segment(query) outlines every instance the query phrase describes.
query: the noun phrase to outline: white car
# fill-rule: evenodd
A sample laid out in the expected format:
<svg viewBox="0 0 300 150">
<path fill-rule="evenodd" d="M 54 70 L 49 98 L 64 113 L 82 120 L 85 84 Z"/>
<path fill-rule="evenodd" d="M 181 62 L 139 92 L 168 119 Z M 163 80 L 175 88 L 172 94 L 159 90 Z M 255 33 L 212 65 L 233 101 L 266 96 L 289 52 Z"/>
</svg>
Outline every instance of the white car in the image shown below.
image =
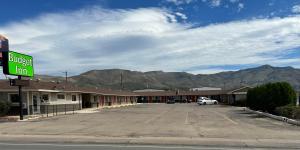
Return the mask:
<svg viewBox="0 0 300 150">
<path fill-rule="evenodd" d="M 210 99 L 206 97 L 199 97 L 197 100 L 197 104 L 201 105 L 212 104 L 218 104 L 218 101 L 216 100 Z"/>
</svg>

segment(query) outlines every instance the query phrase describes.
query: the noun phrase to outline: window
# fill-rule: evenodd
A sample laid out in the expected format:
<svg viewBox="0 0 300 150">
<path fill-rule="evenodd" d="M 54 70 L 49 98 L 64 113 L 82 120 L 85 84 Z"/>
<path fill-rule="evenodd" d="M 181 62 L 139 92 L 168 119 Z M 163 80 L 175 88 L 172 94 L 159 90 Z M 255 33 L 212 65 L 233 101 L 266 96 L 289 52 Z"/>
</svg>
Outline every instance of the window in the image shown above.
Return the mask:
<svg viewBox="0 0 300 150">
<path fill-rule="evenodd" d="M 18 98 L 18 94 L 9 94 L 9 99 L 11 102 L 12 103 L 18 103 L 19 102 Z"/>
<path fill-rule="evenodd" d="M 65 95 L 63 94 L 58 94 L 57 97 L 57 99 L 65 99 Z"/>
<path fill-rule="evenodd" d="M 42 97 L 42 101 L 44 102 L 48 102 L 49 100 L 49 95 L 47 94 L 43 94 Z"/>
<path fill-rule="evenodd" d="M 72 95 L 72 101 L 76 101 L 76 95 Z"/>
</svg>

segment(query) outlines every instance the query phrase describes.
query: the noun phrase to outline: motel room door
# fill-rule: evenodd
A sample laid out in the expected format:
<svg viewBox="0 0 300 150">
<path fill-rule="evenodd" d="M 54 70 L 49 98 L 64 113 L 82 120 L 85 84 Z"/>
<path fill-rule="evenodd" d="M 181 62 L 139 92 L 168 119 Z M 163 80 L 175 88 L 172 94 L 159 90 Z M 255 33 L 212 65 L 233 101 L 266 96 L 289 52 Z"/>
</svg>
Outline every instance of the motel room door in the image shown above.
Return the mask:
<svg viewBox="0 0 300 150">
<path fill-rule="evenodd" d="M 40 112 L 40 98 L 38 93 L 33 93 L 32 98 L 32 110 L 33 114 L 39 114 Z"/>
</svg>

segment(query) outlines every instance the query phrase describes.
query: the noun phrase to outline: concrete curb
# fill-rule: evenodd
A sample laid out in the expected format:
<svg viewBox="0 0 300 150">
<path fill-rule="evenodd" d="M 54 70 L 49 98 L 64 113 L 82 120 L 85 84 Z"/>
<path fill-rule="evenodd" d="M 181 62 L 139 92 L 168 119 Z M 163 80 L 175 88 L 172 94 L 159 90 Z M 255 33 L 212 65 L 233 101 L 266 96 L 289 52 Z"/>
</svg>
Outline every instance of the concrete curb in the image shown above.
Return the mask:
<svg viewBox="0 0 300 150">
<path fill-rule="evenodd" d="M 62 143 L 97 144 L 125 144 L 148 145 L 171 145 L 194 146 L 214 146 L 225 147 L 230 146 L 228 147 L 251 148 L 257 148 L 288 149 L 286 148 L 299 149 L 300 147 L 300 140 L 295 140 L 273 139 L 235 139 L 213 138 L 199 138 L 177 137 L 107 137 L 89 136 L 67 135 L 69 136 L 63 135 L 0 135 L 0 142 L 13 142 L 30 143 L 34 142 L 35 143 Z"/>
<path fill-rule="evenodd" d="M 300 121 L 299 121 L 292 119 L 286 117 L 280 116 L 275 115 L 263 112 L 257 111 L 252 110 L 248 108 L 244 108 L 244 112 L 245 111 L 257 114 L 263 116 L 267 117 L 280 121 L 288 123 L 293 125 L 300 126 Z"/>
<path fill-rule="evenodd" d="M 115 108 L 128 107 L 137 105 L 139 104 L 123 104 L 119 105 L 109 106 L 104 106 L 97 108 L 100 109 L 110 109 Z"/>
<path fill-rule="evenodd" d="M 0 117 L 0 122 L 17 122 L 19 119 L 19 117 L 14 117 L 6 116 L 4 117 Z"/>
</svg>

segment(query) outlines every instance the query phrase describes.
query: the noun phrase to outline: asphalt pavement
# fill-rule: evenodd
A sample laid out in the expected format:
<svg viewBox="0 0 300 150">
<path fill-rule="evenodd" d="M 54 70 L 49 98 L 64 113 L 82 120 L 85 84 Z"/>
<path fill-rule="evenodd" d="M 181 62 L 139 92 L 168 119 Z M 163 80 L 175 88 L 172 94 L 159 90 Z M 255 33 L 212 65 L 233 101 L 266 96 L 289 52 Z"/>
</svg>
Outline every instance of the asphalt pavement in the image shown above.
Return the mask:
<svg viewBox="0 0 300 150">
<path fill-rule="evenodd" d="M 155 145 L 188 145 L 236 147 L 255 147 L 300 148 L 300 128 L 289 124 L 243 111 L 243 108 L 219 105 L 213 105 L 199 106 L 194 103 L 189 104 L 143 104 L 135 106 L 109 109 L 101 109 L 99 112 L 86 114 L 65 115 L 22 122 L 12 122 L 0 123 L 0 142 L 22 142 L 41 143 L 45 142 L 50 143 L 57 143 L 66 142 L 77 143 L 108 144 L 132 144 Z"/>
</svg>

